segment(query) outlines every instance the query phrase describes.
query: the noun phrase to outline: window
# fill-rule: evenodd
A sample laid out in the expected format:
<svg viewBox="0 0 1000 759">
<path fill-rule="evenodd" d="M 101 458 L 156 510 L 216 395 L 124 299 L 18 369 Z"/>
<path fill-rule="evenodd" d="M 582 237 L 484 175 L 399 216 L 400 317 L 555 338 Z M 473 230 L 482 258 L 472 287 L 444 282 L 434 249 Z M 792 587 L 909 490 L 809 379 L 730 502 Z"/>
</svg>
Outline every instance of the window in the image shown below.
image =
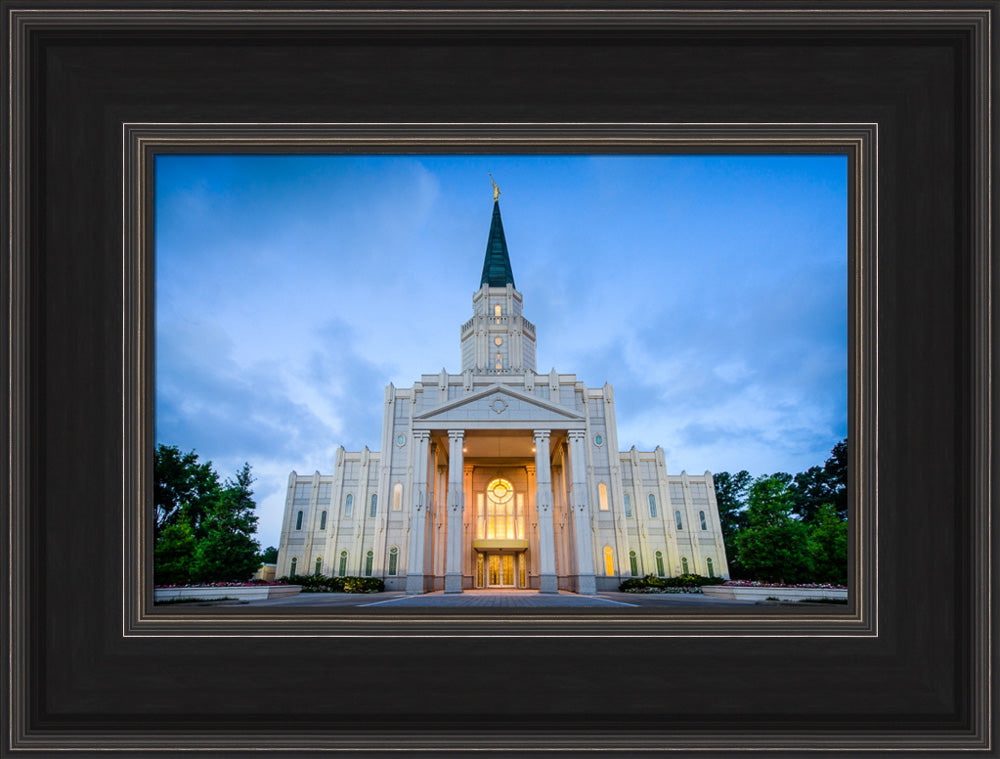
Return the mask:
<svg viewBox="0 0 1000 759">
<path fill-rule="evenodd" d="M 377 494 L 372 494 L 370 502 L 370 517 L 373 518 L 376 516 L 377 508 Z"/>
<path fill-rule="evenodd" d="M 675 510 L 674 514 L 675 518 L 676 530 L 683 530 L 682 518 L 679 510 Z"/>
<path fill-rule="evenodd" d="M 630 497 L 629 493 L 624 493 L 624 504 L 625 514 L 626 518 L 632 518 L 632 511 Z"/>
<path fill-rule="evenodd" d="M 318 556 L 315 562 L 315 566 L 314 575 L 320 575 L 322 570 L 322 558 Z"/>
<path fill-rule="evenodd" d="M 297 514 L 296 525 L 295 529 L 300 530 L 302 526 L 303 516 L 303 511 L 299 510 Z"/>
<path fill-rule="evenodd" d="M 327 511 L 324 510 L 321 514 L 320 526 L 320 530 L 325 530 L 327 521 Z"/>
<path fill-rule="evenodd" d="M 296 574 L 297 564 L 297 558 L 292 557 L 290 564 L 289 576 L 293 576 Z"/>
<path fill-rule="evenodd" d="M 388 574 L 394 577 L 397 573 L 398 549 L 394 545 L 389 552 L 389 557 Z"/>
<path fill-rule="evenodd" d="M 682 574 L 689 574 L 689 568 L 688 561 L 686 557 L 682 557 L 681 561 L 682 563 Z"/>
<path fill-rule="evenodd" d="M 496 323 L 499 324 L 500 322 L 500 318 L 502 314 L 501 310 L 501 306 L 499 304 L 494 306 L 494 316 L 496 319 Z"/>
<path fill-rule="evenodd" d="M 401 511 L 402 493 L 402 485 L 398 483 L 394 485 L 393 494 L 392 511 Z"/>
<path fill-rule="evenodd" d="M 604 556 L 605 572 L 607 576 L 614 576 L 614 566 L 611 546 L 604 546 Z"/>
<path fill-rule="evenodd" d="M 609 508 L 606 483 L 602 482 L 599 485 L 599 509 L 602 511 L 608 511 Z"/>
<path fill-rule="evenodd" d="M 657 516 L 656 502 L 654 494 L 650 493 L 648 497 L 650 517 L 655 519 Z"/>
<path fill-rule="evenodd" d="M 699 511 L 701 530 L 705 531 L 707 528 L 706 516 L 704 511 Z"/>
<path fill-rule="evenodd" d="M 487 485 L 484 502 L 481 494 L 477 494 L 477 505 L 480 509 L 479 526 L 479 536 L 483 539 L 516 539 L 523 540 L 525 536 L 524 523 L 524 503 L 523 494 L 515 494 L 511 482 L 502 478 L 496 478 Z"/>
<path fill-rule="evenodd" d="M 631 574 L 633 577 L 638 576 L 639 573 L 636 554 L 634 550 L 629 550 L 629 557 Z"/>
<path fill-rule="evenodd" d="M 352 517 L 353 507 L 353 495 L 348 493 L 346 497 L 345 510 L 345 517 L 350 518 Z"/>
<path fill-rule="evenodd" d="M 369 550 L 366 555 L 365 568 L 365 576 L 372 576 L 373 556 L 373 551 Z"/>
<path fill-rule="evenodd" d="M 663 556 L 661 551 L 655 551 L 655 558 L 657 570 L 657 576 L 663 577 L 665 573 L 664 568 Z"/>
<path fill-rule="evenodd" d="M 713 563 L 711 558 L 707 558 L 706 561 L 708 576 L 711 578 L 715 577 L 714 572 Z"/>
<path fill-rule="evenodd" d="M 338 573 L 340 577 L 344 577 L 346 573 L 348 558 L 348 553 L 346 550 L 341 552 Z"/>
</svg>

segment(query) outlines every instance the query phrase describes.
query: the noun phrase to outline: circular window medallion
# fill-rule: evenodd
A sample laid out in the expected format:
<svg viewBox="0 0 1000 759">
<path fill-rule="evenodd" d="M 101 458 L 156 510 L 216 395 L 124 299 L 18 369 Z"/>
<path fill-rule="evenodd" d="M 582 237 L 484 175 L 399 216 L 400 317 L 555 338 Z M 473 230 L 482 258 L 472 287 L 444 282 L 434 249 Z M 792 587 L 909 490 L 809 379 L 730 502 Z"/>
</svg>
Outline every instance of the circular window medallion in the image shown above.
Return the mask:
<svg viewBox="0 0 1000 759">
<path fill-rule="evenodd" d="M 494 340 L 495 345 L 497 346 L 501 346 L 503 341 L 502 337 L 497 336 Z"/>
<path fill-rule="evenodd" d="M 488 491 L 493 501 L 502 504 L 510 500 L 513 494 L 513 489 L 511 483 L 503 479 L 496 479 L 489 484 Z"/>
<path fill-rule="evenodd" d="M 396 438 L 396 442 L 397 446 L 401 447 L 405 445 L 406 440 L 406 436 L 403 434 L 399 434 Z"/>
<path fill-rule="evenodd" d="M 594 442 L 596 446 L 602 446 L 604 441 L 602 435 L 598 434 L 594 436 Z"/>
<path fill-rule="evenodd" d="M 490 407 L 495 413 L 499 414 L 503 412 L 507 408 L 508 404 L 501 398 L 497 398 L 491 403 Z"/>
</svg>

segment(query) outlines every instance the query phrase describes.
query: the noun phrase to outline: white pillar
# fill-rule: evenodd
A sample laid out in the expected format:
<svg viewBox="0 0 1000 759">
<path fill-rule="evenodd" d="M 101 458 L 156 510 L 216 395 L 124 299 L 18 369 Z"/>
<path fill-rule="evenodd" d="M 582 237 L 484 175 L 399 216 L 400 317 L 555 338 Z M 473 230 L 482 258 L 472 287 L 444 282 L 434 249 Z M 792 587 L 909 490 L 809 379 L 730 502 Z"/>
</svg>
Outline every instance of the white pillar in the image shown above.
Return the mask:
<svg viewBox="0 0 1000 759">
<path fill-rule="evenodd" d="M 573 514 L 573 519 L 576 560 L 576 585 L 578 593 L 591 595 L 596 593 L 596 584 L 592 546 L 590 507 L 588 495 L 586 460 L 584 447 L 586 432 L 582 430 L 572 430 L 568 432 L 570 449 L 570 461 L 572 473 L 572 495 L 570 504 Z"/>
<path fill-rule="evenodd" d="M 447 509 L 447 537 L 445 577 L 445 593 L 462 593 L 462 536 L 464 501 L 464 472 L 463 459 L 464 430 L 449 430 L 448 486 Z"/>
<path fill-rule="evenodd" d="M 535 430 L 534 435 L 537 489 L 536 500 L 539 529 L 539 558 L 540 592 L 545 593 L 558 593 L 558 588 L 554 557 L 554 540 L 553 507 L 549 447 L 550 430 Z"/>
<path fill-rule="evenodd" d="M 429 430 L 413 430 L 413 439 L 416 446 L 416 457 L 413 476 L 412 495 L 412 502 L 410 510 L 410 523 L 409 546 L 407 556 L 406 594 L 419 594 L 424 592 L 424 552 L 426 515 Z"/>
</svg>

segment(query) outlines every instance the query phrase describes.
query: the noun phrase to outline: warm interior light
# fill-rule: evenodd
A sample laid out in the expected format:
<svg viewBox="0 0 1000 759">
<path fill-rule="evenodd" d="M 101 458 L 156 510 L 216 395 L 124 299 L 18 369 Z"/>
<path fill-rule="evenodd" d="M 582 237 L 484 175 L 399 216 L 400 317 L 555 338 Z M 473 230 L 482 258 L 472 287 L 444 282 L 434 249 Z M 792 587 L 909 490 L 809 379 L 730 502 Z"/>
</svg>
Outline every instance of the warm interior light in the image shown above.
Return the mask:
<svg viewBox="0 0 1000 759">
<path fill-rule="evenodd" d="M 536 448 L 533 446 L 531 449 L 531 450 L 533 453 L 536 452 Z"/>
<path fill-rule="evenodd" d="M 463 452 L 467 452 L 467 448 L 463 447 Z"/>
</svg>

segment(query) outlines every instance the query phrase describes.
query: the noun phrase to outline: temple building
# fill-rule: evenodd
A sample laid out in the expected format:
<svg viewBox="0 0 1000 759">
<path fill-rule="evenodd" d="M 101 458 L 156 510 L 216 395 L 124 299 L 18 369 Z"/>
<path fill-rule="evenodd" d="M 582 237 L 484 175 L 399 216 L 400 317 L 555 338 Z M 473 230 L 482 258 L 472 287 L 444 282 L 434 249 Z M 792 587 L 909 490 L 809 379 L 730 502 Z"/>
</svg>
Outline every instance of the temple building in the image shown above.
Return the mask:
<svg viewBox="0 0 1000 759">
<path fill-rule="evenodd" d="M 494 184 L 494 206 L 480 285 L 472 297 L 473 316 L 460 327 L 461 373 L 424 374 L 411 388 L 386 387 L 381 452 L 337 450 L 331 474 L 289 475 L 276 575 L 308 574 L 377 576 L 383 578 L 388 590 L 460 592 L 479 588 L 528 588 L 546 592 L 571 591 L 586 594 L 615 589 L 624 578 L 643 575 L 674 576 L 685 573 L 729 577 L 711 474 L 668 474 L 664 450 L 619 452 L 612 386 L 588 388 L 571 373 L 536 374 L 536 329 L 522 314 L 522 295 L 516 288 L 501 219 L 498 190 Z"/>
</svg>

